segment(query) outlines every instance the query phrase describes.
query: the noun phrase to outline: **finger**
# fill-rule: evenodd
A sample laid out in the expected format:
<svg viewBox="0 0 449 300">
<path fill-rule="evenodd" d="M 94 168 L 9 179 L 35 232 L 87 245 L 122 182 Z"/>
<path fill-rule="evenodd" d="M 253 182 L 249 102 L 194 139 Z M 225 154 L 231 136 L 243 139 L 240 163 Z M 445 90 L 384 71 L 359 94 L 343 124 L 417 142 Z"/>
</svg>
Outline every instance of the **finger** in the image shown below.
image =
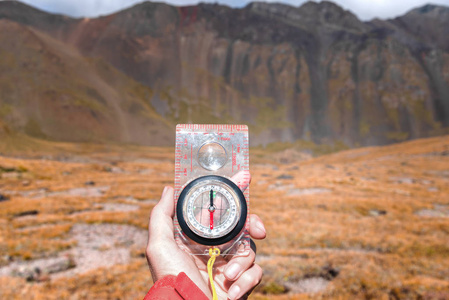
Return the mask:
<svg viewBox="0 0 449 300">
<path fill-rule="evenodd" d="M 228 291 L 228 296 L 230 300 L 239 299 L 244 295 L 249 292 L 260 283 L 263 273 L 263 272 L 260 266 L 255 263 L 251 268 L 244 272 L 238 279 L 238 280 L 233 283 Z"/>
<path fill-rule="evenodd" d="M 251 176 L 249 172 L 250 171 L 245 170 L 243 171 L 241 171 L 236 174 L 231 178 L 234 183 L 243 191 L 247 189 L 251 181 Z"/>
<path fill-rule="evenodd" d="M 244 272 L 250 268 L 251 268 L 254 263 L 255 259 L 255 253 L 253 250 L 249 250 L 249 255 L 245 256 L 236 256 L 231 259 L 226 265 L 224 269 L 224 274 L 227 280 L 234 281 L 238 279 L 241 275 Z"/>
<path fill-rule="evenodd" d="M 174 207 L 173 194 L 174 192 L 172 187 L 166 186 L 164 190 L 160 200 L 156 206 L 152 210 L 150 219 L 149 224 L 149 240 L 152 240 L 153 242 L 157 241 L 161 239 L 174 239 L 173 232 L 173 225 Z"/>
<path fill-rule="evenodd" d="M 262 221 L 258 216 L 254 214 L 250 214 L 249 232 L 251 237 L 255 239 L 264 239 L 266 236 L 266 230 Z"/>
</svg>

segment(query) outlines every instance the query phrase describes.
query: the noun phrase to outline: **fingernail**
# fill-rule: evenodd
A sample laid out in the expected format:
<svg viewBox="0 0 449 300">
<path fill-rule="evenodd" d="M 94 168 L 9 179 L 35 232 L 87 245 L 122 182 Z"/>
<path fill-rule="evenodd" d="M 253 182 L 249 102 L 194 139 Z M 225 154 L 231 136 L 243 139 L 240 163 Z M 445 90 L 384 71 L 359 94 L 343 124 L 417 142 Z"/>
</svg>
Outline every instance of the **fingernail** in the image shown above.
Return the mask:
<svg viewBox="0 0 449 300">
<path fill-rule="evenodd" d="M 238 274 L 240 271 L 240 266 L 236 263 L 234 263 L 227 268 L 225 272 L 227 277 L 230 279 L 234 279 Z"/>
<path fill-rule="evenodd" d="M 266 230 L 263 224 L 264 223 L 258 222 L 256 222 L 256 228 L 257 228 L 266 234 Z"/>
<path fill-rule="evenodd" d="M 240 287 L 236 285 L 234 285 L 229 289 L 228 294 L 229 299 L 233 300 L 237 298 L 240 292 Z"/>
<path fill-rule="evenodd" d="M 162 194 L 162 196 L 163 198 L 166 193 L 168 189 L 168 186 L 165 186 Z"/>
</svg>

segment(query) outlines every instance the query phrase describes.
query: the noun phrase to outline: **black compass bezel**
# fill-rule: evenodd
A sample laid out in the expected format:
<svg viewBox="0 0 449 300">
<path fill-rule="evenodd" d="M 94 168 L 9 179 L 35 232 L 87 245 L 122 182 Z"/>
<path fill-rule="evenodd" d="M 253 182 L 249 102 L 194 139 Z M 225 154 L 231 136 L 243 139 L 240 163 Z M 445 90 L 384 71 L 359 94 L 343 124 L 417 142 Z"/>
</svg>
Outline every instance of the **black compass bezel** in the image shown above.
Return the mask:
<svg viewBox="0 0 449 300">
<path fill-rule="evenodd" d="M 186 185 L 180 194 L 177 203 L 176 212 L 179 225 L 188 238 L 200 244 L 210 246 L 215 246 L 225 244 L 233 239 L 242 231 L 245 226 L 247 217 L 247 203 L 244 194 L 236 184 L 228 178 L 216 175 L 208 175 L 206 176 L 198 177 Z M 227 234 L 219 238 L 206 238 L 198 235 L 190 229 L 185 220 L 182 211 L 183 211 L 182 207 L 190 190 L 203 180 L 212 180 L 222 182 L 231 188 L 237 196 L 237 200 L 240 202 L 241 210 L 240 218 L 234 228 Z"/>
</svg>

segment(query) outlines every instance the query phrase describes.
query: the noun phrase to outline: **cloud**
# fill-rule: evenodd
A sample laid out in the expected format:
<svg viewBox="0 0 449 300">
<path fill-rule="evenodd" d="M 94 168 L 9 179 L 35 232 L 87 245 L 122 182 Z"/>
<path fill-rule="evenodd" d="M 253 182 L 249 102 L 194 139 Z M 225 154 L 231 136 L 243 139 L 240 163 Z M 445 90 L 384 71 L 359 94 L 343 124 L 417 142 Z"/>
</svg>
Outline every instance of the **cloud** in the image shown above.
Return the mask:
<svg viewBox="0 0 449 300">
<path fill-rule="evenodd" d="M 410 0 L 402 1 L 378 0 L 341 0 L 337 1 L 334 1 L 346 9 L 351 11 L 357 15 L 360 19 L 365 20 L 369 20 L 374 18 L 378 18 L 385 19 L 392 18 L 403 15 L 409 11 L 415 8 L 423 6 L 427 4 L 431 1 L 433 4 L 449 6 L 449 0 Z"/>
<path fill-rule="evenodd" d="M 106 15 L 115 12 L 142 2 L 142 0 L 48 0 L 22 0 L 22 1 L 40 9 L 54 13 L 59 13 L 75 17 L 95 17 L 101 15 Z M 401 15 L 414 8 L 427 4 L 432 1 L 432 4 L 437 4 L 449 6 L 449 0 L 406 0 L 397 1 L 385 0 L 335 0 L 333 1 L 345 9 L 349 10 L 363 20 L 369 20 L 377 17 L 383 19 L 392 18 Z M 216 2 L 234 7 L 242 7 L 251 2 L 246 0 L 204 0 L 201 2 Z M 198 3 L 198 0 L 168 0 L 165 2 L 175 5 L 189 5 Z M 307 0 L 264 0 L 267 2 L 281 2 L 295 6 L 299 6 Z"/>
<path fill-rule="evenodd" d="M 49 12 L 62 14 L 74 17 L 95 17 L 101 15 L 106 15 L 131 6 L 143 1 L 139 0 L 72 0 L 20 0 L 23 2 L 35 7 Z"/>
<path fill-rule="evenodd" d="M 433 4 L 449 6 L 449 0 L 403 0 L 398 1 L 384 0 L 331 0 L 343 8 L 352 12 L 359 18 L 364 21 L 370 20 L 374 18 L 388 19 L 403 15 L 413 9 L 427 4 L 431 1 Z M 299 6 L 308 1 L 302 0 L 285 0 L 281 1 L 277 0 L 265 0 L 265 2 L 281 2 L 295 6 Z M 318 3 L 322 1 L 314 1 Z"/>
</svg>

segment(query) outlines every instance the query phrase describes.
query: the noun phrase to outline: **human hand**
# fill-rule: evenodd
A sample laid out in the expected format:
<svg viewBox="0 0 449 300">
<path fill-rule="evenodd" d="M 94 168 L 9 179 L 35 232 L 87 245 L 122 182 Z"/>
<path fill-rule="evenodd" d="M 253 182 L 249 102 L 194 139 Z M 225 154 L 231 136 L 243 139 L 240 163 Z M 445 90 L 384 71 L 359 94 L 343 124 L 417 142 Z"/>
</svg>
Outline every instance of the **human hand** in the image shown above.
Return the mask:
<svg viewBox="0 0 449 300">
<path fill-rule="evenodd" d="M 212 297 L 209 287 L 209 280 L 207 270 L 207 261 L 208 257 L 196 256 L 191 255 L 179 248 L 174 238 L 174 231 L 173 220 L 175 209 L 173 198 L 174 191 L 172 187 L 165 187 L 160 201 L 153 209 L 151 215 L 149 225 L 149 236 L 146 254 L 148 262 L 153 278 L 154 282 L 167 275 L 177 275 L 183 271 L 208 297 Z M 217 293 L 218 299 L 239 299 L 244 297 L 252 291 L 260 282 L 262 275 L 262 270 L 259 265 L 255 264 L 255 252 L 251 249 L 247 256 L 237 256 L 230 258 L 221 256 L 217 257 L 214 267 L 214 281 Z M 249 233 L 252 238 L 257 239 L 263 239 L 267 235 L 263 224 L 258 216 L 251 214 L 250 219 Z M 249 183 L 249 176 L 240 176 L 237 174 L 233 179 L 242 190 L 246 189 Z"/>
</svg>

